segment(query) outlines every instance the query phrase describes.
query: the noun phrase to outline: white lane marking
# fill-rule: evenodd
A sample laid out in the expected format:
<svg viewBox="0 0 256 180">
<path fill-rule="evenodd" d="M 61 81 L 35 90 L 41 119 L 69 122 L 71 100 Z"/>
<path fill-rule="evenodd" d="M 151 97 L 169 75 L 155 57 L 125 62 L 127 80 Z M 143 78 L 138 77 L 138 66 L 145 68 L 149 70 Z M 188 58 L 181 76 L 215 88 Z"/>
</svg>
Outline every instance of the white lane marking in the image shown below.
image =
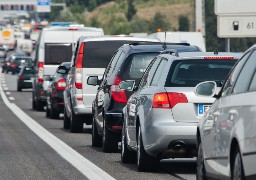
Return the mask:
<svg viewBox="0 0 256 180">
<path fill-rule="evenodd" d="M 2 84 L 3 87 L 6 87 L 6 84 Z"/>
<path fill-rule="evenodd" d="M 1 83 L 0 84 L 0 93 L 5 104 L 22 122 L 40 138 L 44 141 L 51 147 L 63 158 L 71 164 L 87 178 L 89 179 L 98 180 L 114 180 L 114 178 L 98 167 L 87 159 L 85 158 L 77 152 L 62 141 L 45 129 L 40 125 L 33 119 L 24 112 L 15 104 L 10 102 L 7 98 L 2 88 Z"/>
<path fill-rule="evenodd" d="M 8 87 L 5 87 L 2 89 L 7 90 L 8 90 Z"/>
<path fill-rule="evenodd" d="M 10 92 L 6 92 L 7 95 L 10 95 L 12 93 Z"/>
<path fill-rule="evenodd" d="M 15 98 L 13 97 L 9 97 L 9 100 L 15 100 Z"/>
</svg>

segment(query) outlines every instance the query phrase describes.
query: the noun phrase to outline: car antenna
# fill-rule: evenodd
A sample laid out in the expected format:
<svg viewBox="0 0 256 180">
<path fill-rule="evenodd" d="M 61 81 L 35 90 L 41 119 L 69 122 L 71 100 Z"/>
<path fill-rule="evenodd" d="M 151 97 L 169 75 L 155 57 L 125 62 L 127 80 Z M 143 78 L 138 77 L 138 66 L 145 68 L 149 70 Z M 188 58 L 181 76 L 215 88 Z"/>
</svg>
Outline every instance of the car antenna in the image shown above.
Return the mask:
<svg viewBox="0 0 256 180">
<path fill-rule="evenodd" d="M 166 42 L 166 30 L 165 32 L 165 37 L 163 45 L 163 49 L 166 50 L 167 47 Z"/>
</svg>

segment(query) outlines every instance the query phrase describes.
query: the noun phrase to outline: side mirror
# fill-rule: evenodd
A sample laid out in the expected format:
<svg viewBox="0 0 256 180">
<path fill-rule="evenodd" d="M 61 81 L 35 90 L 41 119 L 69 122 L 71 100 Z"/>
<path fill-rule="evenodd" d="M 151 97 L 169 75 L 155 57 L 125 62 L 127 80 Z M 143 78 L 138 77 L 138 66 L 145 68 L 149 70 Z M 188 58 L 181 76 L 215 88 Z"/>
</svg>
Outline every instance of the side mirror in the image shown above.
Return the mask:
<svg viewBox="0 0 256 180">
<path fill-rule="evenodd" d="M 57 73 L 62 74 L 67 74 L 69 70 L 67 67 L 63 66 L 59 66 L 57 70 Z"/>
<path fill-rule="evenodd" d="M 91 85 L 95 86 L 100 84 L 100 79 L 99 81 L 98 76 L 89 76 L 87 80 L 87 84 L 90 85 Z"/>
<path fill-rule="evenodd" d="M 198 96 L 205 96 L 210 97 L 214 96 L 217 88 L 217 86 L 216 82 L 212 81 L 204 81 L 206 82 L 199 83 L 195 88 L 195 94 Z"/>
<path fill-rule="evenodd" d="M 126 81 L 122 81 L 119 85 L 119 88 L 123 90 L 129 91 L 133 91 L 134 89 L 135 84 L 135 80 L 124 80 Z"/>
</svg>

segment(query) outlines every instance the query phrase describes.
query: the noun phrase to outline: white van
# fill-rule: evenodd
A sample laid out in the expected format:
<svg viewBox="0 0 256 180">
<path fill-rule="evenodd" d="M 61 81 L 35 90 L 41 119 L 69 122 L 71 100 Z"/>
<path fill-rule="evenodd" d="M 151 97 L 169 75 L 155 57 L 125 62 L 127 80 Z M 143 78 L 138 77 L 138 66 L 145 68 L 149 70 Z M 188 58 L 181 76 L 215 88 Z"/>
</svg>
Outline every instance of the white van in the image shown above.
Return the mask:
<svg viewBox="0 0 256 180">
<path fill-rule="evenodd" d="M 14 50 L 15 46 L 15 40 L 14 33 L 14 29 L 9 28 L 5 28 L 5 29 L 0 30 L 0 43 L 1 45 L 5 45 L 8 49 L 13 50 Z"/>
<path fill-rule="evenodd" d="M 82 36 L 91 37 L 100 36 L 105 35 L 102 28 L 78 27 L 50 27 L 48 28 L 44 28 L 41 32 L 39 36 L 38 44 L 36 50 L 35 58 L 34 63 L 35 69 L 33 87 L 32 98 L 32 102 L 33 109 L 39 110 L 43 110 L 46 100 L 46 94 L 47 86 L 50 80 L 50 76 L 52 76 L 56 70 L 59 65 L 63 62 L 71 62 L 72 53 L 74 49 L 77 39 Z"/>
<path fill-rule="evenodd" d="M 202 33 L 198 32 L 155 32 L 157 33 L 149 34 L 148 37 L 152 38 L 156 38 L 160 40 L 162 42 L 179 43 L 188 43 L 192 45 L 198 46 L 201 50 L 205 52 L 206 50 L 205 40 L 204 39 Z"/>
</svg>

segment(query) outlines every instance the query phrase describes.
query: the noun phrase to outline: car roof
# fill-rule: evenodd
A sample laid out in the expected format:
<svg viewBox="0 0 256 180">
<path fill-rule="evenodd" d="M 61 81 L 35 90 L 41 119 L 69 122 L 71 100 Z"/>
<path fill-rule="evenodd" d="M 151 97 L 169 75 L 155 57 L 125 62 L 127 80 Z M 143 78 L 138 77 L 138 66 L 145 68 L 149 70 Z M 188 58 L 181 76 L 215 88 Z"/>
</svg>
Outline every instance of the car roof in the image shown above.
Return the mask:
<svg viewBox="0 0 256 180">
<path fill-rule="evenodd" d="M 158 39 L 150 38 L 136 37 L 132 36 L 118 35 L 103 35 L 105 36 L 91 37 L 82 37 L 82 41 L 86 42 L 93 41 L 144 41 L 155 42 L 159 42 L 159 40 Z"/>
<path fill-rule="evenodd" d="M 178 52 L 191 51 L 199 51 L 201 50 L 197 47 L 195 46 L 191 46 L 188 44 L 176 43 L 170 44 L 172 43 L 166 44 L 166 47 L 164 47 L 164 44 L 159 42 L 159 43 L 148 44 L 132 45 L 124 45 L 120 48 L 130 48 L 130 51 L 135 52 L 133 53 L 140 52 L 148 52 L 153 51 L 153 52 L 157 51 L 161 52 L 165 50 L 168 50 L 173 49 Z"/>
<path fill-rule="evenodd" d="M 186 60 L 199 59 L 203 59 L 207 58 L 212 59 L 217 59 L 222 57 L 226 57 L 228 59 L 230 57 L 232 57 L 232 59 L 240 59 L 242 57 L 243 53 L 235 53 L 223 52 L 216 54 L 213 53 L 215 52 L 180 52 L 182 53 L 178 53 L 177 56 L 169 54 L 161 54 L 158 56 L 164 57 L 171 60 Z"/>
<path fill-rule="evenodd" d="M 68 31 L 72 30 L 81 31 L 103 31 L 103 29 L 102 28 L 88 27 L 75 27 L 69 26 L 65 27 L 55 26 L 52 26 L 45 28 L 41 31 Z"/>
</svg>

